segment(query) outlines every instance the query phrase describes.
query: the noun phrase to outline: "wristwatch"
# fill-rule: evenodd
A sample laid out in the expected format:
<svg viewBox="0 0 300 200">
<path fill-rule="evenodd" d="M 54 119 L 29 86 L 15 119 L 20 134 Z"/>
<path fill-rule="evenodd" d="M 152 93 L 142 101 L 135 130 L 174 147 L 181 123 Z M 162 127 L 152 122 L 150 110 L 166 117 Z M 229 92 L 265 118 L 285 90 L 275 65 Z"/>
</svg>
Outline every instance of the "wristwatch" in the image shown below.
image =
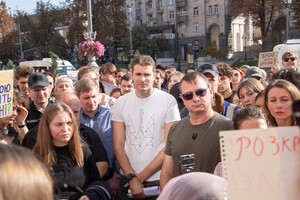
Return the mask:
<svg viewBox="0 0 300 200">
<path fill-rule="evenodd" d="M 131 181 L 135 176 L 136 178 L 136 175 L 132 173 L 130 173 L 126 175 L 126 179 L 129 181 Z"/>
</svg>

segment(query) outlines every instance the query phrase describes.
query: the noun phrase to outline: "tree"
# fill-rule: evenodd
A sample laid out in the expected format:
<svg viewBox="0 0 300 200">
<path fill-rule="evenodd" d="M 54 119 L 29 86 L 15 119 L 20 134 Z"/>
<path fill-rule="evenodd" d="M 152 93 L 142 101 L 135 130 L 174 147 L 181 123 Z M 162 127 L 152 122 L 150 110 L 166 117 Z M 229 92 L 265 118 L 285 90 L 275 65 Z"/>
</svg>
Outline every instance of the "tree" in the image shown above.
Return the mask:
<svg viewBox="0 0 300 200">
<path fill-rule="evenodd" d="M 138 26 L 134 26 L 132 29 L 132 40 L 133 48 L 135 51 L 137 50 L 142 54 L 152 55 L 157 52 L 161 51 L 165 51 L 169 50 L 170 46 L 168 40 L 165 39 L 160 37 L 154 37 L 150 38 L 151 32 L 151 28 L 146 25 L 142 25 Z M 127 49 L 130 49 L 129 37 L 129 33 L 128 32 L 125 40 L 124 38 L 124 44 L 126 45 Z"/>
<path fill-rule="evenodd" d="M 263 51 L 266 51 L 268 47 L 268 34 L 270 31 L 272 23 L 274 20 L 275 14 L 279 12 L 283 9 L 285 1 L 283 0 L 229 0 L 228 5 L 229 3 L 230 12 L 233 17 L 241 16 L 241 15 L 246 17 L 250 15 L 253 17 L 253 25 L 259 27 L 261 32 L 262 48 Z"/>
<path fill-rule="evenodd" d="M 6 62 L 10 59 L 15 60 L 16 56 L 15 51 L 16 53 L 16 47 L 15 42 L 16 44 L 16 38 L 17 34 L 14 30 L 15 23 L 14 22 L 12 18 L 8 15 L 5 2 L 0 1 L 0 6 L 0 53 L 0 57 L 1 61 Z"/>
<path fill-rule="evenodd" d="M 117 46 L 122 45 L 123 38 L 125 37 L 127 30 L 126 17 L 123 6 L 124 6 L 124 0 L 96 0 L 93 5 L 93 23 L 95 31 L 97 31 L 97 39 L 105 45 L 108 46 Z"/>
<path fill-rule="evenodd" d="M 218 59 L 225 58 L 227 54 L 227 52 L 219 49 L 216 44 L 212 43 L 213 42 L 208 42 L 207 45 L 207 49 L 206 47 L 203 51 L 203 55 L 206 56 L 210 56 L 212 58 L 216 58 Z"/>
<path fill-rule="evenodd" d="M 15 69 L 15 66 L 12 60 L 8 59 L 7 65 L 7 69 Z"/>
<path fill-rule="evenodd" d="M 0 3 L 0 35 L 0 39 L 1 41 L 1 36 L 4 37 L 11 33 L 13 30 L 15 24 L 14 23 L 13 19 L 8 15 L 6 7 L 6 3 L 2 1 Z"/>
<path fill-rule="evenodd" d="M 55 24 L 58 20 L 56 15 L 57 11 L 54 6 L 50 3 L 50 1 L 46 2 L 40 1 L 37 4 L 35 12 L 36 12 L 36 22 L 32 24 L 32 28 L 30 31 L 30 35 L 31 41 L 35 47 L 42 46 L 48 46 L 50 41 L 54 36 L 56 32 L 55 28 Z"/>
<path fill-rule="evenodd" d="M 292 4 L 291 5 L 291 10 L 292 10 L 294 14 L 292 18 L 294 21 L 295 28 L 300 29 L 300 0 L 293 0 Z"/>
</svg>

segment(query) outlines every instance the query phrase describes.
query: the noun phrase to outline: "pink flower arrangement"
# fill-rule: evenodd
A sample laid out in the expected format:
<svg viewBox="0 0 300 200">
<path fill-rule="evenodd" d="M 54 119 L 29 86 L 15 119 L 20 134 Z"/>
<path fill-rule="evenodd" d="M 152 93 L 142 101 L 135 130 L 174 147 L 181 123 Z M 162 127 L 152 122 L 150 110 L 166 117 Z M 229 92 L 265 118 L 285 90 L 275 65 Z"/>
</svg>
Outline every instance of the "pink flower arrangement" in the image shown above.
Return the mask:
<svg viewBox="0 0 300 200">
<path fill-rule="evenodd" d="M 84 42 L 79 44 L 78 47 L 78 56 L 81 60 L 85 58 L 84 57 L 89 55 L 90 54 L 94 56 L 98 59 L 102 56 L 104 55 L 104 50 L 105 52 L 104 45 L 102 44 L 98 41 L 86 41 Z"/>
</svg>

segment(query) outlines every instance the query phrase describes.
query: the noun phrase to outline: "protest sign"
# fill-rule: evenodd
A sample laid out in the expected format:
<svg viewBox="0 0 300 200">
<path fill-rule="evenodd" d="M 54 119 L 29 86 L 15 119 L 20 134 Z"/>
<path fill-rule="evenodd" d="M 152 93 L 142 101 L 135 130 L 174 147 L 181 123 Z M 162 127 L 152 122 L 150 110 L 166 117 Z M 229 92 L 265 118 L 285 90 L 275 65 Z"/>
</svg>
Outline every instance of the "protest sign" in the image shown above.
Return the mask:
<svg viewBox="0 0 300 200">
<path fill-rule="evenodd" d="M 281 127 L 265 129 L 240 130 L 232 131 L 224 131 L 220 132 L 220 141 L 223 170 L 224 177 L 227 181 L 225 190 L 228 199 L 233 200 L 263 200 L 267 199 L 278 200 L 286 199 L 291 200 L 296 200 L 300 199 L 300 144 L 299 127 Z"/>
<path fill-rule="evenodd" d="M 263 52 L 259 54 L 259 58 L 258 65 L 259 68 L 263 68 L 274 67 L 278 62 L 278 52 Z"/>
<path fill-rule="evenodd" d="M 14 91 L 13 84 L 13 70 L 8 70 L 4 71 L 0 71 L 0 78 L 1 76 L 0 83 L 0 117 L 3 117 L 11 114 L 12 113 L 13 103 L 13 89 Z"/>
</svg>

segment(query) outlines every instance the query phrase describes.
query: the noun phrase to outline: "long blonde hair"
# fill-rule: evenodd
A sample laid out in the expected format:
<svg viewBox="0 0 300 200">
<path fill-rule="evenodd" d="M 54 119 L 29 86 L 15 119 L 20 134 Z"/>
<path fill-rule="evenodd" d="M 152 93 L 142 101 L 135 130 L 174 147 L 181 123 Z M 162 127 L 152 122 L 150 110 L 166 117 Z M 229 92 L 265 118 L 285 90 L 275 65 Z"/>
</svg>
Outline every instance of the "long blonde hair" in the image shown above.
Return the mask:
<svg viewBox="0 0 300 200">
<path fill-rule="evenodd" d="M 52 141 L 52 138 L 49 126 L 50 123 L 58 113 L 62 112 L 66 112 L 70 115 L 73 125 L 73 134 L 68 144 L 69 150 L 71 155 L 76 161 L 79 166 L 83 166 L 83 159 L 84 157 L 82 149 L 83 143 L 81 140 L 79 133 L 78 126 L 76 119 L 71 109 L 64 103 L 60 102 L 61 103 L 54 103 L 48 106 L 44 112 L 40 121 L 39 126 L 36 145 L 34 146 L 33 151 L 37 153 L 40 157 L 40 158 L 49 169 L 56 163 L 56 155 Z"/>
<path fill-rule="evenodd" d="M 0 144 L 0 153 L 1 157 L 0 164 L 1 179 L 0 184 L 0 200 L 14 199 L 21 200 L 53 200 L 53 186 L 52 179 L 49 173 L 44 164 L 37 159 L 29 150 L 17 146 Z"/>
</svg>

